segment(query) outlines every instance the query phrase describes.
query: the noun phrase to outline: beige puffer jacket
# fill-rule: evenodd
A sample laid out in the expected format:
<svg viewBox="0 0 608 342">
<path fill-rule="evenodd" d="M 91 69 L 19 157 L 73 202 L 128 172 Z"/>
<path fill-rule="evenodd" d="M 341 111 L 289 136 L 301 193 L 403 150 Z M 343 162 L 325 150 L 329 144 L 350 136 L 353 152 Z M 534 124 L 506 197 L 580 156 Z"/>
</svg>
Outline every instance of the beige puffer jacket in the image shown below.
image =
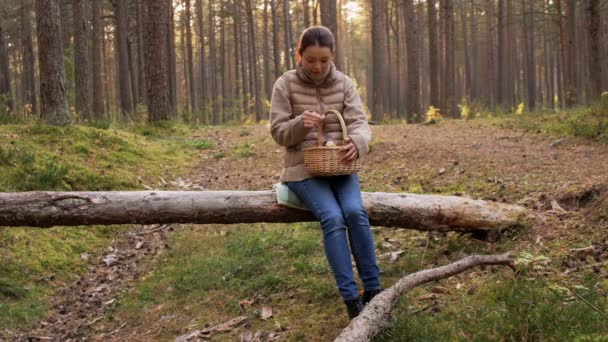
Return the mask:
<svg viewBox="0 0 608 342">
<path fill-rule="evenodd" d="M 360 159 L 368 152 L 368 146 L 371 139 L 371 132 L 358 94 L 352 79 L 337 70 L 333 64 L 324 81 L 317 85 L 303 72 L 300 65 L 294 70 L 288 71 L 277 80 L 274 86 L 271 103 L 270 116 L 271 135 L 278 144 L 285 147 L 285 154 L 284 167 L 279 181 L 298 181 L 312 177 L 305 171 L 302 149 L 317 145 L 317 128 L 306 129 L 303 125 L 301 114 L 307 110 L 313 110 L 319 113 L 323 113 L 330 109 L 338 110 L 342 114 L 346 124 L 348 133 L 358 150 Z M 325 129 L 325 139 L 337 142 L 342 142 L 342 134 L 339 122 L 333 115 L 326 119 Z"/>
</svg>

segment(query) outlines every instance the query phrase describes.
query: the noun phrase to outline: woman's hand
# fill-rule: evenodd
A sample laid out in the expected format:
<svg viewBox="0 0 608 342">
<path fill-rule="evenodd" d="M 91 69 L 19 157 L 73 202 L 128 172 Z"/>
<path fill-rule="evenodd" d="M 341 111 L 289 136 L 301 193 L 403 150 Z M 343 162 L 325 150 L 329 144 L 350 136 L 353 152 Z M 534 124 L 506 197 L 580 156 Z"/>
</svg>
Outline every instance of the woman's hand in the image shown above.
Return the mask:
<svg viewBox="0 0 608 342">
<path fill-rule="evenodd" d="M 301 114 L 302 116 L 303 124 L 305 128 L 307 128 L 318 127 L 322 120 L 323 120 L 323 116 L 320 114 L 314 111 L 310 110 L 306 110 Z"/>
<path fill-rule="evenodd" d="M 342 155 L 341 161 L 346 164 L 348 164 L 354 161 L 358 156 L 358 150 L 356 146 L 349 137 L 344 140 L 345 144 L 341 147 L 341 151 Z"/>
</svg>

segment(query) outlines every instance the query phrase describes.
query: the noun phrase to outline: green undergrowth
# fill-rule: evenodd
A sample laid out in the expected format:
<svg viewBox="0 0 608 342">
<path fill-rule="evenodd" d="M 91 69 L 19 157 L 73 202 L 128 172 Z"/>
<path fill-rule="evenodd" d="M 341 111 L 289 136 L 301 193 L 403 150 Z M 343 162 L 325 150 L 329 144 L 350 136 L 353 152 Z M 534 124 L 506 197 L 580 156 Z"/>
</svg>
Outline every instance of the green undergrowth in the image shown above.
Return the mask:
<svg viewBox="0 0 608 342">
<path fill-rule="evenodd" d="M 504 128 L 518 129 L 534 133 L 542 133 L 558 137 L 572 136 L 599 141 L 608 144 L 608 93 L 599 101 L 588 107 L 578 107 L 557 112 L 548 110 L 524 113 L 521 115 L 510 113 L 505 113 L 491 117 L 487 116 L 479 120 L 486 120 L 497 126 Z"/>
<path fill-rule="evenodd" d="M 559 340 L 580 341 L 606 341 L 608 330 L 608 318 L 605 311 L 608 304 L 606 293 L 608 282 L 593 275 L 588 275 L 579 285 L 571 286 L 550 283 L 541 277 L 535 277 L 524 273 L 516 277 L 501 275 L 489 277 L 479 289 L 470 294 L 464 293 L 446 300 L 429 301 L 421 305 L 415 302 L 410 295 L 400 301 L 394 316 L 394 325 L 373 341 L 436 341 L 440 340 L 461 341 L 555 341 Z M 590 305 L 597 307 L 599 311 L 594 310 Z"/>
<path fill-rule="evenodd" d="M 182 125 L 167 122 L 156 125 L 133 125 L 120 128 L 105 125 L 56 127 L 39 123 L 0 125 L 0 192 L 15 192 L 41 190 L 59 191 L 144 190 L 143 184 L 156 185 L 160 176 L 169 179 L 185 172 L 188 160 L 197 150 L 187 138 L 192 129 Z M 87 270 L 94 255 L 107 246 L 121 232 L 126 230 L 129 226 L 82 226 L 45 229 L 27 227 L 0 227 L 0 331 L 17 329 L 39 319 L 44 315 L 48 298 L 60 287 L 65 285 Z"/>
</svg>

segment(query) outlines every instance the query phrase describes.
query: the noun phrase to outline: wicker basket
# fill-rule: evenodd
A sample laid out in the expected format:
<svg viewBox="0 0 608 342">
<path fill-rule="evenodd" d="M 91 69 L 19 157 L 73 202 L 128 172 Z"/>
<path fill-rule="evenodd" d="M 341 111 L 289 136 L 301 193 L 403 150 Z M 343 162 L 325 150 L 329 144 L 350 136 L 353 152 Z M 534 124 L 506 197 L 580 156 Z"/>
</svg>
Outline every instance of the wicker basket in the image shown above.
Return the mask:
<svg viewBox="0 0 608 342">
<path fill-rule="evenodd" d="M 310 175 L 315 177 L 322 176 L 327 176 L 346 175 L 358 172 L 361 168 L 362 164 L 361 159 L 357 158 L 353 161 L 347 164 L 341 161 L 342 154 L 340 152 L 342 146 L 323 146 L 323 132 L 324 124 L 322 120 L 318 128 L 317 140 L 318 146 L 303 149 L 305 168 Z M 344 139 L 348 138 L 346 126 L 341 114 L 336 110 L 327 110 L 326 115 L 333 114 L 339 119 Z M 343 140 L 341 145 L 345 145 Z"/>
</svg>

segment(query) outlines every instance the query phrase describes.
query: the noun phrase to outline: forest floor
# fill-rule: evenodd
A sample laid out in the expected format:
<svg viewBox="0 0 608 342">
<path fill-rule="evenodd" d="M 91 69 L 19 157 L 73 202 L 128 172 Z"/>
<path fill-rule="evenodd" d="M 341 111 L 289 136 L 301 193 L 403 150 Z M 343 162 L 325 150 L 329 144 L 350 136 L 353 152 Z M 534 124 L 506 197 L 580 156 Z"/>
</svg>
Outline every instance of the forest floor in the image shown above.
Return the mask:
<svg viewBox="0 0 608 342">
<path fill-rule="evenodd" d="M 515 128 L 493 120 L 445 121 L 431 125 L 373 125 L 373 144 L 360 174 L 363 191 L 407 192 L 464 196 L 522 205 L 534 213 L 518 231 L 508 232 L 496 243 L 479 242 L 468 235 L 427 233 L 414 230 L 373 227 L 379 255 L 399 250 L 399 260 L 379 259 L 385 288 L 406 274 L 457 260 L 466 255 L 496 253 L 511 250 L 519 253 L 531 289 L 553 288 L 552 292 L 542 294 L 535 306 L 569 303 L 593 315 L 588 326 L 573 319 L 578 336 L 606 336 L 606 295 L 608 287 L 608 145 L 588 139 L 555 136 Z M 320 228 L 314 224 L 252 224 L 246 225 L 192 225 L 136 226 L 120 235 L 108 248 L 98 253 L 88 272 L 53 298 L 46 318 L 13 337 L 34 340 L 95 340 L 136 341 L 171 340 L 181 335 L 195 339 L 256 341 L 277 340 L 327 341 L 335 338 L 349 322 L 322 253 Z M 511 270 L 496 267 L 474 270 L 415 290 L 402 299 L 395 316 L 405 332 L 396 327 L 378 340 L 448 337 L 452 340 L 478 337 L 549 338 L 556 333 L 539 315 L 534 322 L 526 321 L 505 332 L 500 326 L 510 305 L 495 299 L 497 319 L 483 326 L 473 322 L 487 303 L 490 292 L 509 291 L 502 284 L 521 285 Z M 283 152 L 271 138 L 265 125 L 201 129 L 188 138 L 201 147 L 191 157 L 189 171 L 176 179 L 161 179 L 155 184 L 144 184 L 148 188 L 191 190 L 239 189 L 244 190 L 270 189 L 279 177 Z M 567 292 L 574 287 L 596 305 L 597 311 Z M 533 278 L 544 278 L 545 284 L 531 283 Z M 595 279 L 591 286 L 587 281 L 587 274 Z M 570 249 L 591 247 L 578 252 Z"/>
</svg>

